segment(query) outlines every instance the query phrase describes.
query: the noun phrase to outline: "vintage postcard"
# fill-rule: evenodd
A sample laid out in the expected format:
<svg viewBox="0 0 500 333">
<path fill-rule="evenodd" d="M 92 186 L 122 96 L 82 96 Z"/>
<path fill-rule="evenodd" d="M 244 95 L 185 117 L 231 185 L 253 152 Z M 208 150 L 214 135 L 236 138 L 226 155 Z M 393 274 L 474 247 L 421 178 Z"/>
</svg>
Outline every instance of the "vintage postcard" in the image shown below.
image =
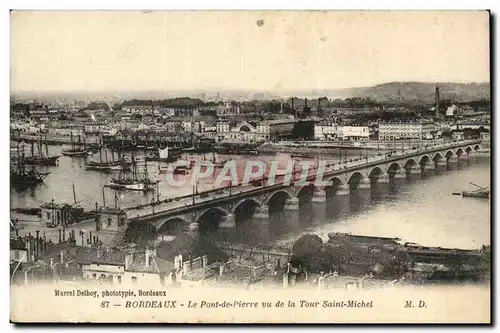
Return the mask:
<svg viewBox="0 0 500 333">
<path fill-rule="evenodd" d="M 491 157 L 490 12 L 484 11 L 15 11 L 11 11 L 10 171 L 10 317 L 12 322 L 179 323 L 490 323 L 491 254 L 490 187 Z"/>
</svg>

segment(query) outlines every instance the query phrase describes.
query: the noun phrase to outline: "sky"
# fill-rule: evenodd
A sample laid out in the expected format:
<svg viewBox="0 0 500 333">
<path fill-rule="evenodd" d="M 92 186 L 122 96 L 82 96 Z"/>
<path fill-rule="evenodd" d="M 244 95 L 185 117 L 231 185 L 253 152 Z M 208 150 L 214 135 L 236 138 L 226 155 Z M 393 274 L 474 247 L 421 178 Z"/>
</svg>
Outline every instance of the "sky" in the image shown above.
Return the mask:
<svg viewBox="0 0 500 333">
<path fill-rule="evenodd" d="M 331 89 L 368 86 L 395 81 L 452 82 L 489 82 L 489 13 L 485 11 L 373 11 L 232 11 L 155 11 L 151 12 L 129 11 L 12 11 L 11 16 L 11 91 L 100 91 L 203 90 L 226 89 L 267 91 L 276 93 L 292 90 Z"/>
</svg>

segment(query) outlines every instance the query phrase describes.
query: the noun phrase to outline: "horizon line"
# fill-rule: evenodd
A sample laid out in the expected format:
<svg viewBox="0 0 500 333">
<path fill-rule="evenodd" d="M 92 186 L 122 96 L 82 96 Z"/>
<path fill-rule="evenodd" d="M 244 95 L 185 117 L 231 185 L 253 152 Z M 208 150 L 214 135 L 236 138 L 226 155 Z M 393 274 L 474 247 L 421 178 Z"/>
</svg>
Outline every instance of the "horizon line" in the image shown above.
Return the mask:
<svg viewBox="0 0 500 333">
<path fill-rule="evenodd" d="M 70 93 L 74 92 L 83 93 L 98 93 L 111 92 L 116 93 L 120 92 L 135 93 L 142 93 L 163 91 L 167 92 L 186 91 L 197 91 L 201 92 L 206 91 L 214 92 L 221 91 L 240 91 L 260 93 L 273 93 L 278 94 L 287 92 L 306 91 L 312 91 L 337 90 L 360 89 L 367 88 L 389 84 L 400 83 L 414 83 L 433 84 L 437 85 L 442 84 L 490 84 L 490 81 L 424 81 L 413 80 L 409 81 L 390 81 L 369 85 L 345 87 L 341 88 L 314 88 L 294 89 L 268 90 L 262 89 L 262 90 L 247 88 L 212 87 L 210 88 L 186 88 L 182 89 L 178 88 L 160 88 L 162 87 L 148 89 L 136 90 L 119 89 L 115 90 L 109 89 L 89 89 L 55 90 L 10 90 L 10 94 L 23 93 Z"/>
</svg>

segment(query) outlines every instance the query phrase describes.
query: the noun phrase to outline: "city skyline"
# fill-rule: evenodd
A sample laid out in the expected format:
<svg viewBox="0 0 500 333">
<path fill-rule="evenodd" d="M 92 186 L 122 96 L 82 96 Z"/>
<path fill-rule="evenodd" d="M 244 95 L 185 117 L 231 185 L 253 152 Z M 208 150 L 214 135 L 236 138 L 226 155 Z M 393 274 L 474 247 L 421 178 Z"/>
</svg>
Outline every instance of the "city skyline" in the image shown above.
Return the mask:
<svg viewBox="0 0 500 333">
<path fill-rule="evenodd" d="M 304 12 L 297 11 L 267 12 L 250 11 L 228 12 L 161 12 L 34 12 L 11 12 L 11 92 L 38 91 L 48 92 L 71 91 L 237 90 L 268 91 L 278 94 L 296 90 L 316 90 L 362 87 L 397 81 L 442 82 L 489 82 L 489 13 L 485 11 L 469 12 L 363 12 L 359 11 L 331 12 L 322 11 Z M 425 57 L 421 56 L 422 51 L 428 52 Z"/>
</svg>

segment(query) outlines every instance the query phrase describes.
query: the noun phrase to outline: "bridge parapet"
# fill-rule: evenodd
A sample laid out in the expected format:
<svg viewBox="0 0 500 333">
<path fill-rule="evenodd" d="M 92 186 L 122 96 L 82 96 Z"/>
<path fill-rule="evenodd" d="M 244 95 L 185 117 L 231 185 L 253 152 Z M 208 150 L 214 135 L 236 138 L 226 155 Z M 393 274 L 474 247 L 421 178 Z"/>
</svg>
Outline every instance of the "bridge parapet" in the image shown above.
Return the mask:
<svg viewBox="0 0 500 333">
<path fill-rule="evenodd" d="M 258 207 L 267 206 L 271 197 L 279 191 L 285 192 L 289 195 L 284 208 L 298 210 L 298 201 L 297 196 L 300 189 L 295 181 L 290 184 L 278 184 L 267 186 L 243 188 L 234 186 L 231 192 L 227 189 L 215 189 L 209 192 L 214 196 L 202 198 L 199 194 L 194 197 L 190 196 L 183 197 L 176 201 L 171 201 L 153 205 L 145 205 L 138 207 L 126 209 L 127 219 L 131 221 L 137 221 L 157 219 L 168 219 L 172 217 L 188 215 L 192 217 L 186 220 L 191 223 L 195 222 L 203 210 L 212 207 L 221 207 L 234 215 L 234 209 L 242 200 L 253 199 L 258 203 Z M 418 166 L 424 157 L 427 156 L 426 166 L 434 159 L 436 166 L 446 163 L 446 159 L 436 159 L 437 155 L 446 156 L 446 152 L 451 150 L 456 155 L 456 149 L 461 148 L 467 151 L 469 146 L 473 150 L 475 145 L 481 144 L 481 140 L 471 140 L 456 143 L 428 146 L 424 149 L 413 151 L 403 151 L 377 156 L 372 156 L 353 161 L 329 165 L 324 175 L 324 179 L 335 179 L 336 195 L 349 195 L 349 182 L 354 174 L 361 174 L 358 187 L 367 189 L 370 185 L 370 177 L 376 175 L 378 183 L 389 183 L 389 173 L 394 174 L 394 178 L 399 178 L 404 166 L 411 160 L 413 165 Z M 313 197 L 313 201 L 324 202 L 324 189 L 320 186 Z M 307 181 L 315 181 L 316 173 L 307 177 Z M 262 208 L 262 216 L 266 216 L 266 209 Z M 378 172 L 373 172 L 376 168 Z"/>
</svg>

